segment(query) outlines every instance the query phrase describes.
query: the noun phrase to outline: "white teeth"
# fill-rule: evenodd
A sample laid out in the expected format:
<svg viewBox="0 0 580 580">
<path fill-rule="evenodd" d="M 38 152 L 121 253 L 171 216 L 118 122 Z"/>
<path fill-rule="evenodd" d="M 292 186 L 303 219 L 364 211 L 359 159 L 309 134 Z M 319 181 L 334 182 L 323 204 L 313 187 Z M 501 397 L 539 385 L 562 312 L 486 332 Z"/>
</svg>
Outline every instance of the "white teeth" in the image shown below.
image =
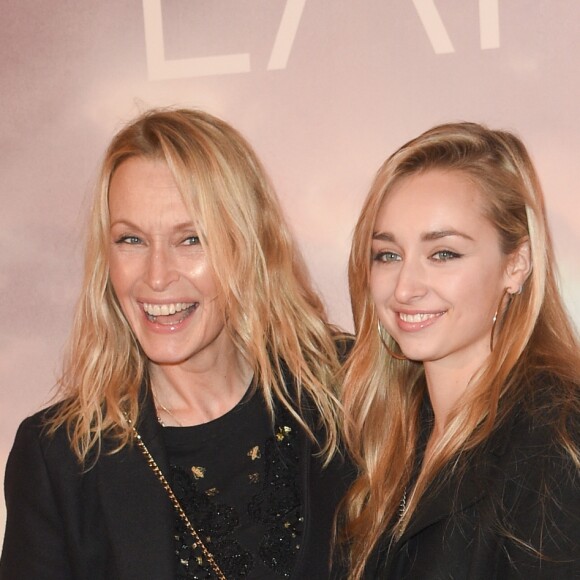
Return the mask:
<svg viewBox="0 0 580 580">
<path fill-rule="evenodd" d="M 399 316 L 403 321 L 411 323 L 415 323 L 424 321 L 439 316 L 439 313 L 436 314 L 426 313 L 408 314 L 400 312 Z"/>
<path fill-rule="evenodd" d="M 153 316 L 165 316 L 175 314 L 187 309 L 194 305 L 196 303 L 184 303 L 158 304 L 153 304 L 143 303 L 143 308 L 146 314 Z"/>
</svg>

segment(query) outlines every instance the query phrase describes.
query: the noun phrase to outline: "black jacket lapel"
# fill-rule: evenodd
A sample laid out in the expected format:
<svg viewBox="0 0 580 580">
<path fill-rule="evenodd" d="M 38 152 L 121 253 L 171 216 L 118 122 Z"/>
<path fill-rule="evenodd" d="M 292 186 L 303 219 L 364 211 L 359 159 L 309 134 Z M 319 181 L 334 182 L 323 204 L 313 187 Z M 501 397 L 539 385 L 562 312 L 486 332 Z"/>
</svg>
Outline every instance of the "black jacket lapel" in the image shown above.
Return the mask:
<svg viewBox="0 0 580 580">
<path fill-rule="evenodd" d="M 131 445 L 112 455 L 103 455 L 98 463 L 98 484 L 111 543 L 111 549 L 119 576 L 125 580 L 148 578 L 167 580 L 174 578 L 173 509 L 165 491 L 137 447 Z M 168 465 L 161 433 L 150 397 L 146 397 L 141 420 L 138 427 L 142 439 L 164 474 L 168 474 Z"/>
<path fill-rule="evenodd" d="M 442 474 L 430 486 L 412 517 L 405 531 L 401 537 L 400 542 L 404 541 L 431 525 L 454 514 L 458 514 L 482 499 L 486 493 L 482 484 L 484 480 L 482 473 L 468 468 L 466 472 L 458 476 L 453 474 L 447 478 Z"/>
</svg>

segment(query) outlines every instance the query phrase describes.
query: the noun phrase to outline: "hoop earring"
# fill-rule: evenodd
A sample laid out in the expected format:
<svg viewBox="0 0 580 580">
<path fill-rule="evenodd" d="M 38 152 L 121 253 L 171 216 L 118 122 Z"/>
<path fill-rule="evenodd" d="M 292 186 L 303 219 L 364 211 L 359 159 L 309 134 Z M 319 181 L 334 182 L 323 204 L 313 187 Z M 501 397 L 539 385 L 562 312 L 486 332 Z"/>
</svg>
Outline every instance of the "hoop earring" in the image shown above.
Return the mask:
<svg viewBox="0 0 580 580">
<path fill-rule="evenodd" d="M 381 326 L 380 321 L 377 321 L 377 327 L 379 338 L 387 352 L 391 357 L 397 360 L 410 360 L 404 354 L 400 354 L 396 353 L 390 349 L 383 337 L 381 330 Z"/>
<path fill-rule="evenodd" d="M 493 322 L 491 330 L 490 341 L 490 352 L 493 352 L 494 344 L 494 337 L 497 323 L 498 315 L 501 309 L 504 299 L 507 294 L 508 298 L 508 302 L 506 305 L 506 311 L 511 302 L 513 295 L 520 292 L 510 293 L 508 289 L 509 288 L 505 288 L 501 296 L 499 301 L 498 306 L 493 317 Z M 521 293 L 521 286 L 520 291 Z"/>
</svg>

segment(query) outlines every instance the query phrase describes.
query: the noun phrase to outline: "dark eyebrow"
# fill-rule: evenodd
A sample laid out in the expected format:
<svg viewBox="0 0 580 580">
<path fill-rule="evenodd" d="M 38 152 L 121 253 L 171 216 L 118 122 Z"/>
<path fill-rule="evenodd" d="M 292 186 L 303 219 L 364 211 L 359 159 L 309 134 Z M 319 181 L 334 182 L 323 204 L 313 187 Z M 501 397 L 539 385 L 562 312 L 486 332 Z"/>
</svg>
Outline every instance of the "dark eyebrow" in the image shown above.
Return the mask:
<svg viewBox="0 0 580 580">
<path fill-rule="evenodd" d="M 464 238 L 473 241 L 473 238 L 466 234 L 454 229 L 448 229 L 444 230 L 439 230 L 425 233 L 421 235 L 421 241 L 433 241 L 447 237 L 456 236 Z M 373 232 L 373 240 L 376 240 L 390 242 L 396 242 L 395 236 L 389 232 Z"/>
</svg>

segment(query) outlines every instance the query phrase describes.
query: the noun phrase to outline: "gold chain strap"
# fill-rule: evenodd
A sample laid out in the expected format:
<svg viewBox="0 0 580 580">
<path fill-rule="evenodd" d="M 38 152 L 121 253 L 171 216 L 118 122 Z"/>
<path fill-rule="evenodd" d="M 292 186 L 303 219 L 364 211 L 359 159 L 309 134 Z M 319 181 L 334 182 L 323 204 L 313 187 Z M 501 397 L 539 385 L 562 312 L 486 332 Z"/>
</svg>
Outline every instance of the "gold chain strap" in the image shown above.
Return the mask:
<svg viewBox="0 0 580 580">
<path fill-rule="evenodd" d="M 188 530 L 195 541 L 192 545 L 193 548 L 200 548 L 202 552 L 216 576 L 220 580 L 227 580 L 211 553 L 205 545 L 196 530 L 191 523 L 167 480 L 146 446 L 136 428 L 132 425 L 131 427 L 136 437 L 137 444 L 145 458 L 149 466 L 165 490 L 173 506 Z"/>
</svg>

